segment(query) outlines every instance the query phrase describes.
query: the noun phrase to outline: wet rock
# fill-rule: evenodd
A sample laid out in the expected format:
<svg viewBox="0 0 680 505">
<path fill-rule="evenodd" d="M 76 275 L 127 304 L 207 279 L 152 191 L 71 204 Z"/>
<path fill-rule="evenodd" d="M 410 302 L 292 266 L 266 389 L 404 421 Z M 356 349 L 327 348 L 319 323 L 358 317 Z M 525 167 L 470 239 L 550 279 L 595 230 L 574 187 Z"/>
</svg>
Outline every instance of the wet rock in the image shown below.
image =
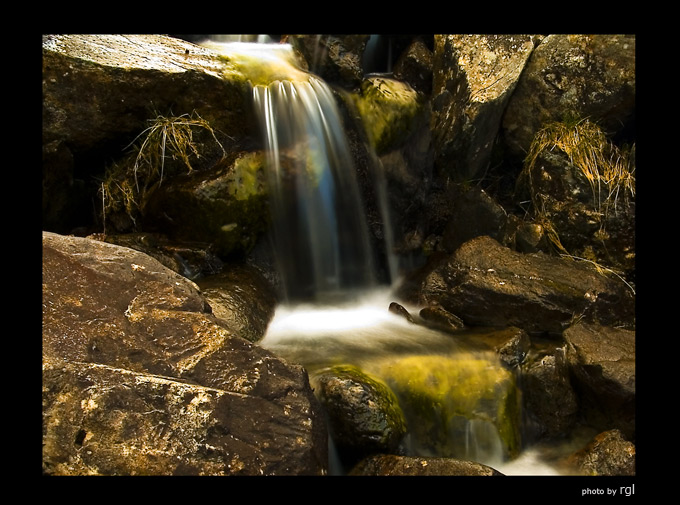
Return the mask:
<svg viewBox="0 0 680 505">
<path fill-rule="evenodd" d="M 566 357 L 576 385 L 585 405 L 581 409 L 594 426 L 599 426 L 603 429 L 617 428 L 629 439 L 634 440 L 635 434 L 635 331 L 580 322 L 568 328 L 564 333 L 566 344 Z"/>
<path fill-rule="evenodd" d="M 522 387 L 526 409 L 528 429 L 532 432 L 532 436 L 538 438 L 552 438 L 562 436 L 570 431 L 574 426 L 578 416 L 580 407 L 577 396 L 571 384 L 569 370 L 565 356 L 564 349 L 558 348 L 551 354 L 534 357 L 522 366 Z"/>
<path fill-rule="evenodd" d="M 440 35 L 435 37 L 433 72 L 432 125 L 436 164 L 456 181 L 469 181 L 483 177 L 488 167 L 505 108 L 516 86 L 526 62 L 534 48 L 533 36 L 528 35 Z"/>
<path fill-rule="evenodd" d="M 42 48 L 43 135 L 43 201 L 54 202 L 43 209 L 45 219 L 55 231 L 66 232 L 83 223 L 84 218 L 92 213 L 92 201 L 102 201 L 95 194 L 100 188 L 89 183 L 95 177 L 101 179 L 108 162 L 124 155 L 125 148 L 150 125 L 148 121 L 160 115 L 198 115 L 212 125 L 223 146 L 229 146 L 231 138 L 247 136 L 253 127 L 248 121 L 247 82 L 231 70 L 230 64 L 211 51 L 182 40 L 160 35 L 44 35 Z M 62 184 L 69 178 L 86 185 L 87 194 L 73 200 L 72 186 Z M 215 163 L 215 157 L 204 152 L 194 168 Z"/>
<path fill-rule="evenodd" d="M 230 264 L 225 267 L 224 271 L 219 274 L 197 280 L 203 294 L 210 305 L 214 315 L 223 325 L 242 337 L 252 342 L 257 342 L 264 336 L 268 325 L 274 315 L 277 300 L 272 286 L 256 268 L 245 265 Z"/>
<path fill-rule="evenodd" d="M 584 475 L 605 476 L 634 476 L 636 471 L 635 464 L 635 445 L 624 438 L 623 434 L 618 430 L 609 430 L 598 435 L 584 448 L 568 458 L 568 464 L 578 468 Z"/>
<path fill-rule="evenodd" d="M 510 369 L 516 368 L 524 362 L 530 350 L 532 343 L 530 338 L 527 332 L 519 328 L 513 327 L 506 328 L 475 328 L 468 332 L 467 336 L 467 340 L 475 344 L 482 344 L 486 348 L 493 349 L 498 355 L 502 363 Z"/>
<path fill-rule="evenodd" d="M 453 331 L 461 329 L 464 327 L 463 321 L 455 315 L 438 306 L 423 307 L 419 312 L 419 316 L 427 326 L 444 331 Z"/>
<path fill-rule="evenodd" d="M 404 318 L 406 320 L 411 323 L 415 323 L 413 316 L 409 313 L 407 309 L 400 304 L 396 302 L 392 302 L 389 306 L 389 311 L 392 313 Z"/>
<path fill-rule="evenodd" d="M 359 91 L 353 95 L 355 105 L 361 117 L 368 136 L 377 155 L 384 154 L 404 141 L 413 131 L 418 124 L 423 108 L 423 96 L 413 89 L 408 83 L 384 76 L 369 76 L 362 80 Z"/>
<path fill-rule="evenodd" d="M 364 457 L 373 453 L 392 453 L 397 451 L 406 431 L 406 422 L 398 402 L 390 388 L 376 378 L 370 376 L 353 366 L 338 366 L 322 371 L 314 375 L 313 382 L 317 394 L 327 413 L 329 421 L 329 429 L 336 447 L 345 464 L 351 464 Z"/>
<path fill-rule="evenodd" d="M 286 363 L 221 326 L 195 284 L 139 251 L 90 239 L 43 233 L 43 468 L 46 473 L 70 475 L 130 475 L 134 473 L 175 474 L 245 475 L 322 474 L 327 466 L 327 438 L 325 424 L 303 368 Z"/>
<path fill-rule="evenodd" d="M 149 198 L 144 210 L 143 226 L 147 229 L 156 229 L 171 236 L 175 240 L 210 242 L 218 254 L 225 258 L 241 258 L 253 249 L 258 240 L 268 228 L 270 220 L 270 212 L 263 157 L 259 152 L 247 152 L 231 155 L 221 163 L 208 170 L 177 177 L 162 184 Z"/>
<path fill-rule="evenodd" d="M 394 392 L 406 417 L 409 428 L 409 450 L 416 454 L 432 454 L 476 461 L 515 456 L 520 446 L 520 402 L 514 375 L 499 364 L 494 354 L 459 352 L 452 356 L 416 355 L 392 358 L 388 362 L 381 364 L 377 373 Z M 471 438 L 475 443 L 467 443 Z"/>
<path fill-rule="evenodd" d="M 500 472 L 488 466 L 474 462 L 447 458 L 436 458 L 414 457 L 391 455 L 376 455 L 365 459 L 350 471 L 350 475 L 357 476 L 503 476 Z"/>
<path fill-rule="evenodd" d="M 287 35 L 282 39 L 293 46 L 303 56 L 307 63 L 310 71 L 318 75 L 328 82 L 350 88 L 357 86 L 363 76 L 363 71 L 361 61 L 364 49 L 369 38 L 368 35 L 300 35 Z"/>
<path fill-rule="evenodd" d="M 561 333 L 572 321 L 576 314 L 587 321 L 598 321 L 603 324 L 634 324 L 634 296 L 628 286 L 619 279 L 607 277 L 586 263 L 540 254 L 522 254 L 501 245 L 490 237 L 479 237 L 465 243 L 454 254 L 444 258 L 432 268 L 420 284 L 419 299 L 422 305 L 439 305 L 462 318 L 466 325 L 493 326 L 516 326 L 530 332 Z"/>
</svg>

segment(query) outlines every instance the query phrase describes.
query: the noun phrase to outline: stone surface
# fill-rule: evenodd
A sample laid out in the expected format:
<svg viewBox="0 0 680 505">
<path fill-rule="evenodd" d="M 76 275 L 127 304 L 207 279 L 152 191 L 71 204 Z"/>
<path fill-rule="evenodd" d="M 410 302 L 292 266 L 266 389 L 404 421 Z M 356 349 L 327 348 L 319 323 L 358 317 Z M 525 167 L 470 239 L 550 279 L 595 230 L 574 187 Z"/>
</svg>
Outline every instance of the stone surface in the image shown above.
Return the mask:
<svg viewBox="0 0 680 505">
<path fill-rule="evenodd" d="M 227 151 L 234 138 L 248 138 L 253 132 L 249 101 L 249 90 L 246 79 L 230 61 L 207 49 L 179 39 L 161 35 L 44 35 L 42 47 L 43 173 L 43 218 L 46 229 L 66 234 L 75 227 L 91 224 L 92 201 L 102 201 L 94 195 L 100 188 L 92 183 L 93 178 L 101 179 L 114 160 L 121 160 L 137 137 L 150 126 L 149 121 L 159 117 L 200 117 L 212 127 L 218 140 Z M 194 161 L 194 169 L 209 167 L 219 159 L 221 149 L 209 154 L 204 149 L 199 153 L 203 158 Z M 204 144 L 212 146 L 212 138 Z M 194 140 L 200 139 L 197 131 Z"/>
<path fill-rule="evenodd" d="M 624 438 L 620 430 L 609 430 L 598 435 L 583 449 L 575 453 L 568 459 L 568 463 L 576 467 L 585 475 L 600 476 L 634 476 L 636 472 L 636 464 L 635 460 L 636 450 L 635 445 Z"/>
<path fill-rule="evenodd" d="M 49 474 L 73 474 L 128 475 L 136 473 L 171 474 L 280 475 L 325 473 L 327 465 L 327 440 L 325 423 L 302 367 L 290 365 L 220 325 L 196 285 L 142 252 L 94 240 L 43 233 L 43 470 Z"/>
<path fill-rule="evenodd" d="M 427 275 L 421 285 L 420 302 L 424 305 L 438 304 L 461 318 L 466 325 L 516 326 L 530 332 L 561 333 L 576 316 L 607 325 L 634 324 L 634 295 L 626 284 L 615 277 L 608 277 L 598 272 L 587 263 L 541 254 L 521 254 L 501 245 L 490 237 L 484 236 L 466 242 L 453 255 L 447 256 Z"/>
<path fill-rule="evenodd" d="M 516 86 L 525 64 L 534 48 L 533 36 L 527 35 L 464 35 L 457 34 L 435 36 L 432 104 L 433 114 L 431 123 L 436 164 L 451 177 L 460 181 L 471 181 L 483 177 L 489 165 L 492 150 L 507 103 Z"/>
<path fill-rule="evenodd" d="M 378 455 L 364 459 L 351 471 L 349 475 L 378 476 L 502 476 L 501 473 L 488 466 L 468 461 L 446 458 L 430 458 L 389 455 Z"/>
<path fill-rule="evenodd" d="M 329 421 L 329 430 L 333 437 L 334 443 L 340 455 L 346 461 L 354 462 L 373 453 L 396 453 L 406 433 L 406 420 L 395 395 L 386 384 L 352 366 L 338 366 L 316 373 L 312 380 L 315 390 L 328 415 Z"/>
<path fill-rule="evenodd" d="M 509 150 L 520 158 L 524 157 L 536 132 L 549 121 L 562 120 L 565 114 L 571 114 L 583 118 L 587 117 L 599 123 L 607 132 L 619 132 L 634 121 L 635 111 L 635 36 L 614 34 L 586 35 L 557 34 L 545 37 L 533 52 L 518 82 L 503 119 L 503 130 Z"/>
<path fill-rule="evenodd" d="M 566 344 L 566 357 L 578 388 L 586 404 L 583 409 L 586 415 L 590 414 L 592 424 L 601 426 L 605 429 L 613 426 L 621 430 L 623 434 L 631 440 L 635 439 L 635 331 L 609 327 L 581 322 L 570 327 L 564 333 Z"/>
</svg>

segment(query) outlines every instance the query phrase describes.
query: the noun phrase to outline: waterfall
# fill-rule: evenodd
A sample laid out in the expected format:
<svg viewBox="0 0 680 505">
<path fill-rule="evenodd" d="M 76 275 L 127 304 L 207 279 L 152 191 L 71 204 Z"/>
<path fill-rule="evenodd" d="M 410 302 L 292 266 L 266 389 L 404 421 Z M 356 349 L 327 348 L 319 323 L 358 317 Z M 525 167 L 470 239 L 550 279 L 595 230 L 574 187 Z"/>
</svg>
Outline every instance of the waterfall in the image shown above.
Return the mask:
<svg viewBox="0 0 680 505">
<path fill-rule="evenodd" d="M 272 210 L 275 252 L 287 299 L 314 298 L 357 288 L 362 290 L 373 286 L 375 282 L 372 248 L 353 162 L 332 92 L 323 81 L 311 75 L 304 81 L 277 81 L 268 85 L 253 86 L 254 101 L 266 142 L 269 187 Z"/>
<path fill-rule="evenodd" d="M 317 300 L 368 289 L 376 285 L 374 253 L 355 167 L 334 94 L 325 82 L 311 73 L 303 71 L 295 64 L 293 49 L 289 44 L 226 42 L 211 40 L 203 44 L 221 52 L 250 79 L 254 109 L 261 127 L 267 159 L 267 177 L 272 220 L 272 240 L 284 298 L 288 302 Z"/>
<path fill-rule="evenodd" d="M 497 424 L 508 421 L 497 412 L 509 412 L 508 422 L 514 422 L 515 385 L 510 373 L 502 367 L 495 351 L 468 349 L 459 338 L 409 322 L 387 310 L 391 296 L 388 288 L 377 283 L 374 251 L 352 155 L 333 91 L 322 79 L 295 66 L 291 45 L 283 44 L 231 42 L 208 46 L 218 49 L 251 80 L 253 108 L 260 125 L 267 159 L 266 167 L 272 215 L 272 239 L 285 302 L 279 306 L 260 345 L 289 361 L 302 364 L 312 374 L 336 363 L 352 363 L 388 384 L 395 391 L 410 425 L 402 447 L 408 454 L 436 456 L 443 454 L 495 465 L 503 465 L 507 446 L 519 443 L 506 428 L 503 440 Z M 332 438 L 329 442 L 332 471 L 343 472 Z M 384 208 L 384 202 L 375 202 L 377 208 Z"/>
</svg>

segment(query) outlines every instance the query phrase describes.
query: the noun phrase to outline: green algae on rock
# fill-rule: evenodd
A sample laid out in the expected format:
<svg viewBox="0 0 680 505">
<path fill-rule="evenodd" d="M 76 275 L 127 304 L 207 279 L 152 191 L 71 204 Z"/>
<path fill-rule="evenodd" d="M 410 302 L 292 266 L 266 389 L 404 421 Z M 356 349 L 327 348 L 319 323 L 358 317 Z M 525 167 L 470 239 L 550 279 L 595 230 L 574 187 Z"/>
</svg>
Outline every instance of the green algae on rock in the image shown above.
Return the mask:
<svg viewBox="0 0 680 505">
<path fill-rule="evenodd" d="M 405 139 L 411 131 L 415 119 L 423 108 L 419 93 L 404 82 L 380 76 L 374 76 L 366 78 L 362 83 L 360 93 L 352 96 L 356 107 L 361 117 L 370 140 L 378 154 L 384 153 L 397 143 Z"/>
<path fill-rule="evenodd" d="M 392 389 L 399 399 L 413 433 L 412 443 L 418 452 L 438 454 L 444 456 L 478 460 L 496 457 L 512 457 L 518 453 L 520 446 L 520 399 L 514 375 L 491 358 L 469 354 L 454 357 L 427 355 L 414 355 L 383 364 L 379 374 Z M 469 446 L 470 434 L 477 437 L 476 447 Z"/>
</svg>

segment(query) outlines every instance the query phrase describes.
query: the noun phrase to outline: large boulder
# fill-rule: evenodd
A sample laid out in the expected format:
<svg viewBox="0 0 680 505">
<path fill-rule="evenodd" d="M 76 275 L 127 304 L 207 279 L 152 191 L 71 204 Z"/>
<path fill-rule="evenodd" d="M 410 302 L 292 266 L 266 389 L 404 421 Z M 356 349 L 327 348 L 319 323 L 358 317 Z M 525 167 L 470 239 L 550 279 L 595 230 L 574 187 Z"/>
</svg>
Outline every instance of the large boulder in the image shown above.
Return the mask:
<svg viewBox="0 0 680 505">
<path fill-rule="evenodd" d="M 157 35 L 44 35 L 42 48 L 43 110 L 43 228 L 62 233 L 71 232 L 73 228 L 112 219 L 112 212 L 101 217 L 102 209 L 93 212 L 92 201 L 102 202 L 102 207 L 112 207 L 111 198 L 127 200 L 118 206 L 130 205 L 143 206 L 147 191 L 161 182 L 167 183 L 173 170 L 186 172 L 211 168 L 228 152 L 235 139 L 242 140 L 251 137 L 254 129 L 250 107 L 250 95 L 248 81 L 234 61 L 206 48 L 172 37 Z M 159 150 L 154 154 L 147 143 L 144 156 L 158 159 L 161 167 L 152 167 L 160 176 L 145 181 L 139 157 L 129 160 L 154 131 L 159 132 Z M 134 163 L 134 180 L 124 180 L 119 174 L 133 170 L 121 168 Z M 171 132 L 182 134 L 189 145 L 173 142 Z M 130 220 L 119 226 L 119 231 L 129 231 Z"/>
<path fill-rule="evenodd" d="M 416 283 L 416 295 L 421 306 L 438 305 L 461 318 L 467 326 L 516 326 L 529 332 L 559 334 L 577 317 L 611 326 L 621 324 L 634 325 L 635 297 L 629 286 L 616 277 L 608 277 L 588 263 L 541 254 L 525 254 L 514 251 L 486 235 L 471 240 L 462 245 L 454 254 L 446 256 L 434 263 L 421 281 Z"/>
<path fill-rule="evenodd" d="M 355 366 L 343 366 L 339 365 L 317 372 L 312 379 L 317 394 L 327 413 L 329 422 L 329 429 L 337 449 L 344 462 L 354 463 L 363 457 L 376 453 L 396 453 L 406 433 L 406 420 L 395 395 L 388 386 L 378 379 L 363 372 Z"/>
<path fill-rule="evenodd" d="M 520 422 L 521 405 L 514 374 L 501 365 L 494 353 L 461 352 L 451 356 L 423 355 L 397 356 L 380 365 L 376 374 L 389 386 L 398 399 L 409 427 L 409 438 L 408 447 L 412 454 L 426 455 L 430 454 L 486 462 L 515 457 L 521 445 Z"/>
<path fill-rule="evenodd" d="M 606 132 L 620 133 L 633 127 L 635 114 L 635 36 L 610 34 L 582 35 L 555 34 L 545 37 L 532 53 L 521 75 L 503 118 L 503 133 L 510 153 L 519 159 L 524 157 L 536 132 L 549 122 L 562 120 L 565 115 L 589 118 L 602 126 Z"/>
<path fill-rule="evenodd" d="M 483 177 L 490 163 L 491 155 L 506 107 L 517 84 L 525 64 L 534 49 L 534 38 L 530 35 L 459 35 L 435 35 L 433 71 L 432 118 L 433 143 L 437 166 L 449 176 L 460 181 L 469 181 Z"/>
<path fill-rule="evenodd" d="M 221 325 L 196 285 L 150 257 L 138 251 L 90 239 L 64 236 L 43 232 L 43 469 L 46 474 L 75 475 L 87 474 L 112 475 L 148 474 L 271 475 L 324 474 L 327 466 L 327 437 L 325 423 L 303 367 L 290 365 Z"/>
<path fill-rule="evenodd" d="M 608 429 L 612 427 L 619 429 L 628 439 L 635 440 L 635 331 L 580 322 L 567 329 L 564 333 L 566 344 L 566 358 L 574 380 L 575 386 L 583 399 L 583 412 L 593 425 Z"/>
</svg>

